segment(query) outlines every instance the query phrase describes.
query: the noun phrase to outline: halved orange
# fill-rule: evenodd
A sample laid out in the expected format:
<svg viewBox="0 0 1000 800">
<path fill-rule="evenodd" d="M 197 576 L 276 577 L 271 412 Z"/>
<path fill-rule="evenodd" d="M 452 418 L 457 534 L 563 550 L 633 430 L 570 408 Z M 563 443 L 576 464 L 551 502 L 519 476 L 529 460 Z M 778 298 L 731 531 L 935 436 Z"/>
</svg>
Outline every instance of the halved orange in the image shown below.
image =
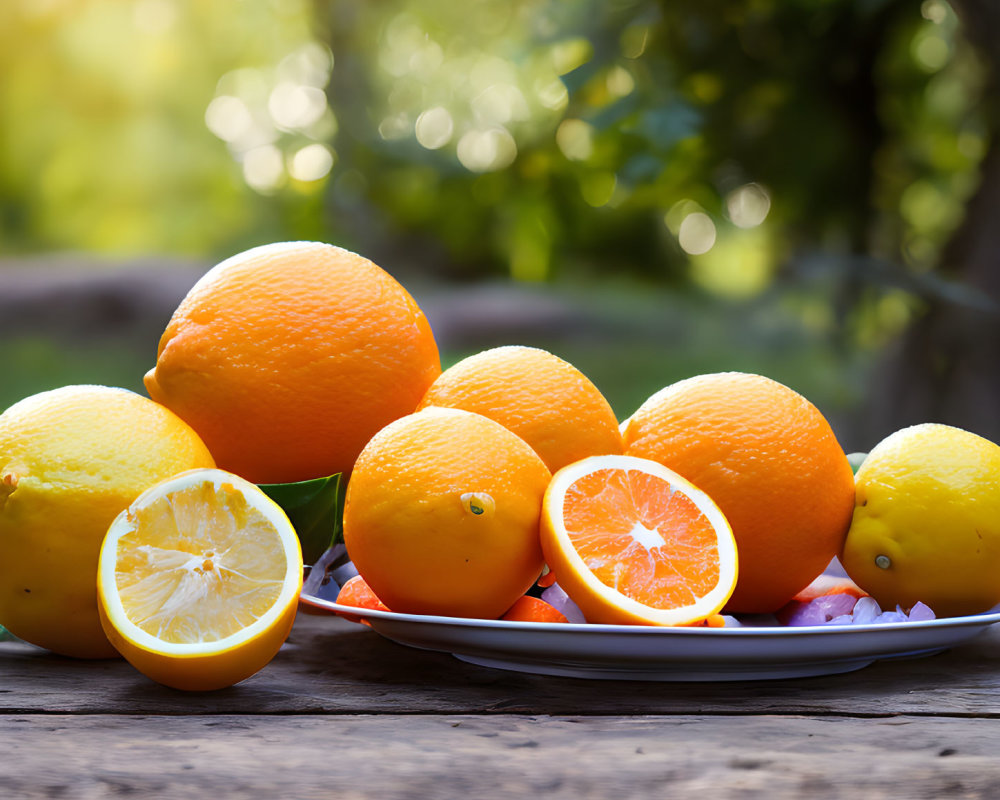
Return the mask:
<svg viewBox="0 0 1000 800">
<path fill-rule="evenodd" d="M 231 473 L 213 468 L 186 471 L 148 489 L 114 520 L 102 544 L 97 579 L 99 613 L 105 633 L 118 651 L 139 671 L 164 685 L 187 690 L 210 690 L 230 686 L 258 672 L 276 654 L 287 637 L 295 617 L 303 572 L 301 549 L 295 532 L 284 511 L 256 486 Z"/>
<path fill-rule="evenodd" d="M 736 544 L 728 521 L 712 499 L 678 474 L 656 462 L 632 456 L 606 455 L 586 458 L 558 470 L 544 496 L 541 535 L 544 556 L 557 581 L 590 623 L 639 624 L 670 626 L 696 623 L 718 613 L 735 589 L 738 568 Z"/>
</svg>

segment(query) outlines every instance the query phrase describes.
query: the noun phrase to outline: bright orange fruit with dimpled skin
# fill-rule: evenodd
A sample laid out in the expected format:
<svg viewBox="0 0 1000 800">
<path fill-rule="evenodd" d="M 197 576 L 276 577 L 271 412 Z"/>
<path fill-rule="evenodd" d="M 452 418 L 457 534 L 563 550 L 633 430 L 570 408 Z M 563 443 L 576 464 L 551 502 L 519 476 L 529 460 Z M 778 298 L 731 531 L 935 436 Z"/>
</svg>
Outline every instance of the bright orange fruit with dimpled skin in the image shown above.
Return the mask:
<svg viewBox="0 0 1000 800">
<path fill-rule="evenodd" d="M 144 379 L 151 398 L 171 409 L 198 432 L 221 467 L 256 483 L 294 482 L 349 471 L 368 439 L 388 423 L 411 412 L 440 371 L 439 353 L 428 320 L 408 292 L 386 272 L 366 258 L 334 246 L 315 242 L 284 242 L 253 248 L 217 265 L 198 281 L 178 307 L 160 340 L 156 366 Z"/>
<path fill-rule="evenodd" d="M 854 503 L 854 481 L 851 467 L 827 420 L 811 402 L 790 388 L 760 375 L 731 372 L 697 376 L 674 384 L 649 397 L 623 427 L 627 454 L 658 461 L 686 478 L 713 498 L 728 519 L 739 551 L 739 579 L 725 609 L 732 612 L 773 613 L 817 577 L 840 550 L 851 522 Z"/>
<path fill-rule="evenodd" d="M 347 487 L 343 524 L 344 541 L 351 559 L 374 594 L 394 612 L 494 619 L 504 613 L 537 579 L 544 565 L 539 533 L 542 498 L 552 475 L 532 448 L 508 429 L 481 415 L 456 409 L 431 407 L 399 419 L 375 434 L 360 455 Z"/>
<path fill-rule="evenodd" d="M 616 416 L 608 402 L 594 384 L 573 365 L 544 349 L 522 346 L 503 346 L 486 350 L 466 358 L 445 370 L 433 383 L 420 403 L 419 408 L 434 406 L 457 408 L 481 414 L 502 424 L 532 446 L 552 472 L 587 456 L 623 453 L 623 444 Z"/>
</svg>

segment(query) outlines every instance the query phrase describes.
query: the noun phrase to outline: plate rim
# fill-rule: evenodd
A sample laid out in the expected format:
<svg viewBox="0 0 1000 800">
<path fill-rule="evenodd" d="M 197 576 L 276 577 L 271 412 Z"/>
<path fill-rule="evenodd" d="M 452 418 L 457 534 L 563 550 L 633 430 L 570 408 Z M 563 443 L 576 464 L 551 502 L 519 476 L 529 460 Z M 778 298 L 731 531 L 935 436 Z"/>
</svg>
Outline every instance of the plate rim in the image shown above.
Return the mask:
<svg viewBox="0 0 1000 800">
<path fill-rule="evenodd" d="M 768 638 L 775 636 L 788 637 L 814 635 L 832 636 L 867 632 L 912 631 L 923 629 L 972 627 L 987 627 L 1000 622 L 1000 610 L 992 610 L 979 614 L 911 621 L 836 625 L 789 626 L 746 625 L 735 627 L 699 627 L 607 624 L 603 623 L 571 623 L 469 618 L 434 615 L 420 615 L 347 606 L 302 592 L 299 599 L 312 608 L 341 616 L 345 614 L 359 618 L 428 625 L 519 631 L 556 632 L 561 633 L 620 634 L 642 636 L 690 636 Z"/>
</svg>

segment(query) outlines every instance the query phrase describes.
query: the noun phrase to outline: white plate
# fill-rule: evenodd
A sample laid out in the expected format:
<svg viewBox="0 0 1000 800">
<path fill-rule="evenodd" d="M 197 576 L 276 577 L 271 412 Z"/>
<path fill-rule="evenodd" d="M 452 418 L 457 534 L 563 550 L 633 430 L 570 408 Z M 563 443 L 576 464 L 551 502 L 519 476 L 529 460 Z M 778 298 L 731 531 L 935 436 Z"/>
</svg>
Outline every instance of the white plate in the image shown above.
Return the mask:
<svg viewBox="0 0 1000 800">
<path fill-rule="evenodd" d="M 880 659 L 924 656 L 942 651 L 973 637 L 1000 620 L 1000 612 L 924 621 L 842 626 L 697 628 L 671 628 L 591 624 L 520 622 L 413 615 L 353 608 L 304 594 L 302 600 L 316 609 L 351 614 L 366 620 L 378 634 L 404 645 L 449 653 L 464 661 L 495 668 L 548 675 L 621 680 L 690 681 L 758 680 L 836 674 L 860 669 Z"/>
</svg>

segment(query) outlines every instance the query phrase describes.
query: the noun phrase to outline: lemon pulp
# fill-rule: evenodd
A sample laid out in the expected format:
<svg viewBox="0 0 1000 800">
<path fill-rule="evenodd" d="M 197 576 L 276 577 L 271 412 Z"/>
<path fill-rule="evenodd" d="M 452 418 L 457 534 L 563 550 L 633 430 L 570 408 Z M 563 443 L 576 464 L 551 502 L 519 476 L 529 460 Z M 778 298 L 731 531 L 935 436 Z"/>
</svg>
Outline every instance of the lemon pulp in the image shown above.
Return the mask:
<svg viewBox="0 0 1000 800">
<path fill-rule="evenodd" d="M 232 484 L 203 483 L 160 497 L 147 506 L 130 511 L 129 522 L 136 529 L 119 537 L 115 574 L 115 579 L 123 610 L 131 622 L 154 638 L 175 644 L 219 641 L 249 626 L 274 605 L 282 589 L 286 567 L 283 542 L 272 524 L 260 511 L 249 505 Z"/>
</svg>

